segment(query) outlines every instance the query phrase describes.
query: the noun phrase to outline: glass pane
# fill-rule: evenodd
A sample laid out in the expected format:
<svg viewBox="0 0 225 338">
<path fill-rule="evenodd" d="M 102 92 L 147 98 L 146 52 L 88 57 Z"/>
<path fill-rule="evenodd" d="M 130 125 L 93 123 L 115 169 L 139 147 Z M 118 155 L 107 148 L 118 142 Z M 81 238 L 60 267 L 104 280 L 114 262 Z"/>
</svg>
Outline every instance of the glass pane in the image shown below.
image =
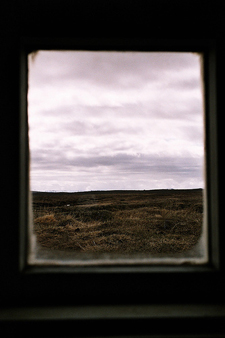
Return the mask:
<svg viewBox="0 0 225 338">
<path fill-rule="evenodd" d="M 28 106 L 30 153 L 31 157 L 30 170 L 30 182 L 33 200 L 33 220 L 30 226 L 30 254 L 29 259 L 31 263 L 56 262 L 60 264 L 128 263 L 132 262 L 145 263 L 202 263 L 207 261 L 207 251 L 204 200 L 205 185 L 204 180 L 204 119 L 201 68 L 202 56 L 196 53 L 68 51 L 39 51 L 28 56 Z"/>
</svg>

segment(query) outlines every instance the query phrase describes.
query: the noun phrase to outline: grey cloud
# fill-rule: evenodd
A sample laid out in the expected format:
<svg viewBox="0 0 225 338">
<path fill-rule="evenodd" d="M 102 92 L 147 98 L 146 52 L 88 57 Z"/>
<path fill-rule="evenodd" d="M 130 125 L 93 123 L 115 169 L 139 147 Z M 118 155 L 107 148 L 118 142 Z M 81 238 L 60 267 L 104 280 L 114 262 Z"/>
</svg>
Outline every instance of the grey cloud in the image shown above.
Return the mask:
<svg viewBox="0 0 225 338">
<path fill-rule="evenodd" d="M 175 90 L 178 95 L 182 92 L 189 92 L 190 94 L 194 92 L 195 91 L 199 91 L 201 85 L 200 80 L 200 79 L 195 72 L 191 78 L 182 78 L 174 79 L 172 74 L 171 74 L 163 79 L 162 80 L 160 86 L 161 86 L 161 90 L 165 90 L 169 89 Z"/>
<path fill-rule="evenodd" d="M 55 84 L 59 81 L 61 83 L 69 80 L 73 81 L 78 79 L 82 80 L 87 80 L 96 85 L 125 87 L 140 87 L 147 81 L 155 82 L 163 80 L 166 75 L 174 72 L 178 72 L 184 68 L 189 69 L 196 67 L 196 63 L 193 59 L 192 53 L 151 53 L 141 52 L 143 53 L 104 52 L 100 53 L 96 52 L 43 52 L 36 57 L 39 62 L 39 67 L 44 67 L 44 72 L 37 68 L 33 71 L 36 77 L 36 83 L 42 84 L 43 83 Z"/>
<path fill-rule="evenodd" d="M 140 131 L 136 128 L 138 127 L 127 125 L 117 125 L 112 122 L 106 120 L 94 122 L 89 121 L 85 122 L 82 122 L 78 120 L 74 120 L 74 121 L 62 123 L 59 127 L 57 128 L 65 130 L 61 132 L 65 133 L 65 135 L 95 137 L 101 137 L 113 135 L 115 138 L 118 134 L 122 134 L 124 139 L 128 134 L 137 135 Z M 118 140 L 115 140 L 115 144 L 116 142 Z"/>
<path fill-rule="evenodd" d="M 61 170 L 67 170 L 72 172 L 72 168 L 79 170 L 93 169 L 98 170 L 99 167 L 108 167 L 113 168 L 115 176 L 117 173 L 142 174 L 161 173 L 179 176 L 195 177 L 201 175 L 202 167 L 201 159 L 190 157 L 181 158 L 173 157 L 168 157 L 166 156 L 162 158 L 152 155 L 138 154 L 140 155 L 119 154 L 112 156 L 76 156 L 72 159 L 67 158 L 65 154 L 55 153 L 50 155 L 46 152 L 38 153 L 33 156 L 32 161 L 34 164 L 33 169 L 38 171 L 55 170 L 57 173 L 57 168 Z"/>
<path fill-rule="evenodd" d="M 101 176 L 102 168 L 116 179 L 117 175 L 130 176 L 130 185 L 136 178 L 151 179 L 162 181 L 169 177 L 175 181 L 194 178 L 198 182 L 202 175 L 202 158 L 187 156 L 169 156 L 165 153 L 161 156 L 145 154 L 131 155 L 132 139 L 126 136 L 141 134 L 143 128 L 147 134 L 142 135 L 148 137 L 147 125 L 154 138 L 158 135 L 163 143 L 169 135 L 166 128 L 171 128 L 173 133 L 179 132 L 179 136 L 174 136 L 176 144 L 188 140 L 190 145 L 201 144 L 202 128 L 199 117 L 202 111 L 202 105 L 201 98 L 196 96 L 195 90 L 199 88 L 198 65 L 192 55 L 187 53 L 182 54 L 170 53 L 151 54 L 143 53 L 136 55 L 132 53 L 107 53 L 107 58 L 105 53 L 58 53 L 51 59 L 49 54 L 38 54 L 36 68 L 31 69 L 31 86 L 41 87 L 46 84 L 54 87 L 56 91 L 70 89 L 80 81 L 84 87 L 84 92 L 93 89 L 94 93 L 101 95 L 101 90 L 106 88 L 113 89 L 117 93 L 129 94 L 130 89 L 137 88 L 139 94 L 146 84 L 150 84 L 149 88 L 155 88 L 155 98 L 150 91 L 148 100 L 148 86 L 145 87 L 146 95 L 138 96 L 136 102 L 127 99 L 124 104 L 111 100 L 113 104 L 107 104 L 107 100 L 101 100 L 93 106 L 88 102 L 76 100 L 61 101 L 53 110 L 49 104 L 48 108 L 38 112 L 38 127 L 43 123 L 40 131 L 35 123 L 30 128 L 35 135 L 32 140 L 38 140 L 38 144 L 32 150 L 31 157 L 32 173 L 39 173 L 39 178 L 46 172 L 55 174 L 66 171 L 68 177 L 80 172 L 88 173 L 89 177 L 97 175 Z M 77 136 L 88 150 L 84 154 L 72 136 Z M 104 135 L 110 136 L 107 140 L 108 149 L 104 149 Z M 99 136 L 103 136 L 100 143 L 94 141 Z M 190 73 L 187 78 L 180 76 L 185 69 L 184 75 Z M 110 150 L 110 143 L 112 139 L 116 140 Z M 132 144 L 139 143 L 137 137 Z M 128 142 L 131 146 L 126 145 L 126 137 Z M 190 153 L 184 148 L 185 154 Z M 103 152 L 108 155 L 100 156 Z"/>
<path fill-rule="evenodd" d="M 184 125 L 181 130 L 181 131 L 183 134 L 183 139 L 187 139 L 191 141 L 192 141 L 193 144 L 198 144 L 202 146 L 202 153 L 203 151 L 203 137 L 204 133 L 203 129 L 199 126 L 194 125 L 188 126 Z"/>
<path fill-rule="evenodd" d="M 202 113 L 202 103 L 200 98 L 194 98 L 185 101 L 179 98 L 179 93 L 177 93 L 177 100 L 170 101 L 172 100 L 169 98 L 164 98 L 156 97 L 156 98 L 146 102 L 127 103 L 120 106 L 105 105 L 99 106 L 77 105 L 71 105 L 67 107 L 63 106 L 60 106 L 53 110 L 42 110 L 39 114 L 43 119 L 49 116 L 55 116 L 55 127 L 59 129 L 64 126 L 70 130 L 74 127 L 78 131 L 84 129 L 89 125 L 89 130 L 91 127 L 90 118 L 95 118 L 105 120 L 113 121 L 114 118 L 140 119 L 140 117 L 146 119 L 166 119 L 191 120 Z M 60 123 L 57 127 L 57 120 Z"/>
</svg>

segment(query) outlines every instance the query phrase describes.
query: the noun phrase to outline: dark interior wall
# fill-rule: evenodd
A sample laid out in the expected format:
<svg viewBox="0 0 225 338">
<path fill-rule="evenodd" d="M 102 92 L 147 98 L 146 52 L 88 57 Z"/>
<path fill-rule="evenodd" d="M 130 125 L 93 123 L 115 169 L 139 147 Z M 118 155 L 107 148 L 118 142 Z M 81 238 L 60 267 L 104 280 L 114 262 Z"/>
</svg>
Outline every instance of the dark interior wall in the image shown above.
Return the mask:
<svg viewBox="0 0 225 338">
<path fill-rule="evenodd" d="M 0 239 L 1 261 L 1 272 L 0 303 L 5 306 L 48 306 L 98 304 L 120 304 L 191 303 L 210 304 L 214 303 L 223 305 L 225 301 L 223 290 L 224 280 L 225 255 L 223 249 L 225 236 L 223 224 L 224 166 L 223 162 L 224 144 L 223 117 L 224 113 L 225 41 L 225 25 L 223 3 L 219 1 L 141 0 L 39 0 L 2 0 L 0 14 L 0 43 L 1 87 L 0 94 L 1 102 L 0 127 L 1 163 L 0 167 L 1 177 L 0 189 L 1 197 L 0 207 L 1 211 L 0 223 L 2 228 Z M 20 100 L 20 48 L 23 38 L 52 38 L 55 44 L 73 38 L 83 45 L 86 38 L 93 47 L 103 39 L 114 45 L 128 43 L 135 48 L 141 39 L 150 39 L 156 42 L 166 39 L 191 41 L 211 39 L 215 42 L 217 53 L 217 98 L 219 159 L 220 243 L 221 253 L 220 262 L 221 270 L 218 274 L 217 284 L 213 284 L 216 277 L 210 273 L 206 275 L 204 285 L 198 273 L 193 284 L 193 275 L 180 277 L 174 274 L 165 280 L 156 274 L 151 276 L 120 274 L 108 276 L 104 274 L 95 276 L 90 275 L 74 276 L 65 281 L 65 275 L 56 275 L 54 284 L 52 278 L 44 274 L 37 276 L 23 276 L 18 272 L 19 250 L 19 202 L 21 198 L 19 187 L 20 154 L 19 150 L 20 138 L 19 132 L 20 120 L 19 114 Z M 222 325 L 211 321 L 209 330 L 223 331 Z M 91 325 L 97 333 L 99 322 L 93 321 Z M 172 332 L 173 323 L 166 318 L 166 323 Z M 161 324 L 154 321 L 155 333 Z M 207 324 L 203 319 L 198 328 Z M 124 328 L 132 324 L 128 321 L 124 323 Z M 143 327 L 147 327 L 145 323 L 138 323 Z M 133 333 L 138 334 L 137 326 Z M 176 293 L 167 292 L 176 289 Z M 23 323 L 19 321 L 19 325 L 23 328 Z M 141 330 L 143 335 L 149 332 Z M 189 286 L 184 288 L 184 281 Z M 118 334 L 114 328 L 113 334 Z M 158 287 L 153 290 L 154 284 Z"/>
<path fill-rule="evenodd" d="M 2 1 L 1 22 L 3 32 L 12 36 L 29 36 L 80 37 L 131 37 L 168 38 L 206 38 L 215 37 L 215 29 L 217 35 L 222 34 L 223 28 L 223 4 L 218 1 L 210 1 L 194 0 L 184 1 L 172 0 L 168 1 L 164 0 L 132 0 L 109 0 L 106 2 L 102 0 L 90 1 L 92 0 L 30 0 L 12 0 L 8 1 Z"/>
</svg>

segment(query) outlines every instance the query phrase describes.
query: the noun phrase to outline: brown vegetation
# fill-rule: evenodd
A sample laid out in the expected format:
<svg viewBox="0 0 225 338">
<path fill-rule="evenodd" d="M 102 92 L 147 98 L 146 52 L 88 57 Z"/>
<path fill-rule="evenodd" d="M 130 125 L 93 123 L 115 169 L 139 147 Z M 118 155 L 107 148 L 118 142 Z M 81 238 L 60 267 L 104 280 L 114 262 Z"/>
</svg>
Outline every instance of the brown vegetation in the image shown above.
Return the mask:
<svg viewBox="0 0 225 338">
<path fill-rule="evenodd" d="M 91 253 L 177 253 L 187 251 L 196 244 L 201 234 L 203 205 L 202 200 L 202 190 L 169 190 L 147 191 L 117 191 L 73 193 L 43 193 L 39 192 L 33 193 L 34 232 L 41 247 L 56 250 Z"/>
</svg>

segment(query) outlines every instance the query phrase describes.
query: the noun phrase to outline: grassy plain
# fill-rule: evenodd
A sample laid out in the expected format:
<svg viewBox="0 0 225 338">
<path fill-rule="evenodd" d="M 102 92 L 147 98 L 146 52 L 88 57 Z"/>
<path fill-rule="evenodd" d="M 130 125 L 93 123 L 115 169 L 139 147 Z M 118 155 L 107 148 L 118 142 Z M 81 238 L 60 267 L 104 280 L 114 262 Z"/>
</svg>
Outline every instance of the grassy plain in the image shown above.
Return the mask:
<svg viewBox="0 0 225 338">
<path fill-rule="evenodd" d="M 41 247 L 56 250 L 90 253 L 151 253 L 156 254 L 182 253 L 192 248 L 198 241 L 202 230 L 203 208 L 203 192 L 200 188 L 193 190 L 162 190 L 140 191 L 104 191 L 69 193 L 55 193 L 33 192 L 33 207 L 34 231 L 38 242 Z"/>
</svg>

